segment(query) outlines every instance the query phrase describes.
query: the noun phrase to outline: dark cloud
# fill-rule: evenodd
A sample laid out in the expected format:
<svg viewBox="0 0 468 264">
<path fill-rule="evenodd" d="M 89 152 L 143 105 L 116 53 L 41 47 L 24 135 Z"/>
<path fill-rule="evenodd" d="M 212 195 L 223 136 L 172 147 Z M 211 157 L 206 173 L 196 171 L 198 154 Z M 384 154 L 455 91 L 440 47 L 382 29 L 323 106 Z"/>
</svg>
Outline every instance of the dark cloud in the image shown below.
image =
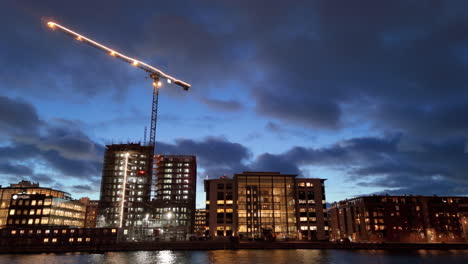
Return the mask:
<svg viewBox="0 0 468 264">
<path fill-rule="evenodd" d="M 203 98 L 202 101 L 204 103 L 211 108 L 222 111 L 238 111 L 242 109 L 243 108 L 240 102 L 233 100 L 221 100 L 210 98 Z"/>
<path fill-rule="evenodd" d="M 244 164 L 251 156 L 250 150 L 246 147 L 238 143 L 230 142 L 224 138 L 216 137 L 208 137 L 199 141 L 187 139 L 179 139 L 173 144 L 158 142 L 156 148 L 156 153 L 167 154 L 197 155 L 197 163 L 200 167 L 204 168 L 205 172 L 208 176 L 216 178 L 225 174 L 229 175 L 243 170 L 246 168 Z M 203 177 L 207 175 L 200 175 Z"/>
<path fill-rule="evenodd" d="M 58 120 L 45 122 L 40 119 L 34 107 L 26 102 L 5 97 L 0 97 L 0 101 L 5 103 L 0 110 L 0 121 L 3 127 L 8 128 L 3 131 L 6 144 L 0 148 L 0 158 L 2 159 L 1 172 L 5 174 L 17 176 L 28 176 L 32 179 L 42 179 L 51 183 L 50 177 L 35 173 L 35 169 L 41 165 L 45 165 L 52 175 L 63 177 L 91 178 L 101 174 L 102 158 L 104 151 L 104 147 L 90 138 L 82 131 L 77 123 L 69 120 Z M 18 122 L 17 118 L 23 119 Z"/>
<path fill-rule="evenodd" d="M 0 123 L 1 129 L 0 133 L 2 134 L 6 133 L 11 134 L 26 134 L 37 133 L 37 130 L 40 124 L 41 123 L 34 107 L 28 103 L 25 102 L 19 99 L 15 100 L 4 96 L 0 96 Z"/>
</svg>

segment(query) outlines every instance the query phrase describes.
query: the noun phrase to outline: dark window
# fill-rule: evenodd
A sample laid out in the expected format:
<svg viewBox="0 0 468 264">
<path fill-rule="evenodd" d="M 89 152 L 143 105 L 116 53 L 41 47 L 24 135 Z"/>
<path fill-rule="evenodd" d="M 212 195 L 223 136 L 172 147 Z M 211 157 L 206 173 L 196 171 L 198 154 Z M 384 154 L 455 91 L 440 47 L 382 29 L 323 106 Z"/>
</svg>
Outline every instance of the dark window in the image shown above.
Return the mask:
<svg viewBox="0 0 468 264">
<path fill-rule="evenodd" d="M 307 194 L 307 199 L 310 200 L 314 200 L 315 199 L 314 194 L 314 192 L 312 191 L 308 191 Z"/>
<path fill-rule="evenodd" d="M 233 197 L 232 192 L 228 192 L 227 194 L 226 192 L 226 200 L 233 200 Z"/>
<path fill-rule="evenodd" d="M 224 223 L 224 213 L 217 213 L 217 223 Z"/>
<path fill-rule="evenodd" d="M 220 189 L 224 189 L 224 184 L 220 183 L 222 184 L 217 184 L 217 188 Z"/>
<path fill-rule="evenodd" d="M 233 186 L 231 185 L 233 184 L 229 183 L 227 184 L 226 185 L 226 189 L 231 190 Z"/>
<path fill-rule="evenodd" d="M 233 223 L 233 213 L 226 213 L 226 223 Z"/>
<path fill-rule="evenodd" d="M 299 194 L 299 199 L 301 200 L 305 200 L 306 198 L 305 192 L 304 191 L 300 191 Z"/>
<path fill-rule="evenodd" d="M 217 195 L 217 200 L 224 200 L 224 192 L 218 192 Z"/>
</svg>

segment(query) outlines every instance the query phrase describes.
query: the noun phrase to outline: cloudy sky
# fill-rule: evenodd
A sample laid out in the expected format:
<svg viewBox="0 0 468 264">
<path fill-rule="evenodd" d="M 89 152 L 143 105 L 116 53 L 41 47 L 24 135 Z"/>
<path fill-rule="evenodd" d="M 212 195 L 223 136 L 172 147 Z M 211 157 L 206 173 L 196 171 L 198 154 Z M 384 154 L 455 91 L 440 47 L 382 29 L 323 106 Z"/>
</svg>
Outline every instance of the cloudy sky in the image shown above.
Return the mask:
<svg viewBox="0 0 468 264">
<path fill-rule="evenodd" d="M 204 0 L 190 1 L 50 1 L 19 1 L 0 2 L 0 184 L 5 185 L 23 179 L 38 181 L 43 185 L 70 191 L 75 198 L 83 196 L 98 197 L 104 146 L 110 143 L 142 140 L 145 126 L 150 126 L 151 83 L 143 72 L 60 33 L 49 30 L 43 23 L 51 19 L 122 52 L 151 64 L 191 84 L 193 88 L 187 93 L 175 86 L 166 85 L 161 89 L 156 153 L 195 154 L 198 159 L 198 206 L 203 204 L 203 177 L 215 178 L 247 170 L 279 171 L 309 177 L 326 178 L 327 198 L 329 202 L 371 193 L 445 195 L 468 195 L 468 21 L 466 1 L 377 1 L 373 0 L 339 1 Z"/>
</svg>

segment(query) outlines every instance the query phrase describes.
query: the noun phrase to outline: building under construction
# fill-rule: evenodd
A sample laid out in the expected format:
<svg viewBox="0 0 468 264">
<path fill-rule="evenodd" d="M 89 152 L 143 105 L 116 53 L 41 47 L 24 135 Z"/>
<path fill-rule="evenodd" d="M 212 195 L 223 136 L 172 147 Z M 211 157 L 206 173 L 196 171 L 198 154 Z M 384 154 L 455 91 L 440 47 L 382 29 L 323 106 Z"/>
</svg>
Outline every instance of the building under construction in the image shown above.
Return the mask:
<svg viewBox="0 0 468 264">
<path fill-rule="evenodd" d="M 100 200 L 98 218 L 98 226 L 103 227 L 119 227 L 124 229 L 124 234 L 126 228 L 132 229 L 134 227 L 143 226 L 146 215 L 145 209 L 151 197 L 152 169 L 154 146 L 143 146 L 139 144 L 128 143 L 130 144 L 117 144 L 107 145 L 105 152 L 101 185 Z"/>
<path fill-rule="evenodd" d="M 153 210 L 152 217 L 164 236 L 173 239 L 181 240 L 186 239 L 186 235 L 194 232 L 195 216 L 196 188 L 196 182 L 197 168 L 195 156 L 177 155 L 158 155 L 155 159 L 156 175 L 156 196 L 152 203 Z"/>
</svg>

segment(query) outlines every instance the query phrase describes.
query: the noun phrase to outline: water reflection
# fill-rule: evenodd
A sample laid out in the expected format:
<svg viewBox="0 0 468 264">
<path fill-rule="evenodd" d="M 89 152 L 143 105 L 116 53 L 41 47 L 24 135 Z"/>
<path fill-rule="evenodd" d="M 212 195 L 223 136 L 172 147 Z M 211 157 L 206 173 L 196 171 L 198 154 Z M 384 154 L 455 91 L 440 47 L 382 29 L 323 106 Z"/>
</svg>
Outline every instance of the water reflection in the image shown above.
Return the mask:
<svg viewBox="0 0 468 264">
<path fill-rule="evenodd" d="M 379 264 L 396 263 L 437 263 L 464 264 L 468 263 L 468 251 L 464 250 L 449 250 L 445 251 L 435 250 L 400 251 L 372 250 L 251 250 L 235 250 L 193 251 L 177 251 L 165 250 L 163 251 L 112 252 L 101 254 L 71 253 L 65 254 L 41 254 L 19 255 L 0 255 L 0 264 L 5 263 L 13 264 L 18 263 L 49 264 L 62 263 L 66 264 L 85 263 L 125 264 L 130 263 L 144 264 L 148 263 L 173 264 L 196 263 L 233 263 L 244 264 L 248 263 L 261 264 L 305 263 L 324 264 L 359 263 L 368 264 L 381 263 Z"/>
</svg>

